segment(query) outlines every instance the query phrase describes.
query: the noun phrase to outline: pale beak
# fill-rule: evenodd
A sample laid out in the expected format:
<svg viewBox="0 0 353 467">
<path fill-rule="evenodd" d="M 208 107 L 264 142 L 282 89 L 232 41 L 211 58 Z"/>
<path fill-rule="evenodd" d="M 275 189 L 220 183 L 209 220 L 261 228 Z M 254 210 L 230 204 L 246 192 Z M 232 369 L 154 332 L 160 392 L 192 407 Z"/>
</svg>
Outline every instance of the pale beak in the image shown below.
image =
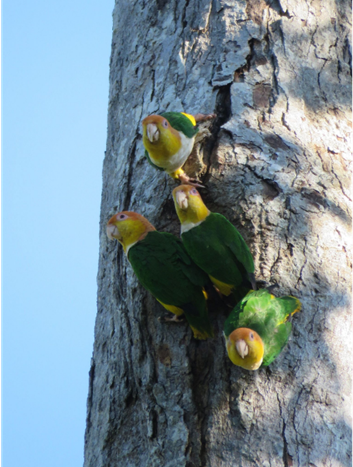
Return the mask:
<svg viewBox="0 0 353 467">
<path fill-rule="evenodd" d="M 188 199 L 186 194 L 182 191 L 177 191 L 176 196 L 176 201 L 177 203 L 181 209 L 187 209 L 188 207 Z"/>
<path fill-rule="evenodd" d="M 116 225 L 112 224 L 108 224 L 106 227 L 106 232 L 109 239 L 112 240 L 118 239 L 119 241 L 120 235 L 119 231 Z"/>
<path fill-rule="evenodd" d="M 242 339 L 241 339 L 237 341 L 236 342 L 235 346 L 237 351 L 240 356 L 240 357 L 244 359 L 245 356 L 248 355 L 249 348 L 245 341 Z"/>
<path fill-rule="evenodd" d="M 147 132 L 147 136 L 150 142 L 152 143 L 159 140 L 159 132 L 158 128 L 155 124 L 151 123 L 150 122 L 147 126 L 146 130 Z"/>
</svg>

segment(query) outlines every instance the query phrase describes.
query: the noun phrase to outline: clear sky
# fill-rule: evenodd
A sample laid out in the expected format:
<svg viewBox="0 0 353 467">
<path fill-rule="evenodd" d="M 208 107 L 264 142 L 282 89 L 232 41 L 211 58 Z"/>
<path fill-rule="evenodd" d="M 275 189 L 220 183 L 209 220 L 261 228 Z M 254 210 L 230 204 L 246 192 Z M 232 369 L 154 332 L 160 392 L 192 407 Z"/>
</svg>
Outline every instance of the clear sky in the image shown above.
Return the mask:
<svg viewBox="0 0 353 467">
<path fill-rule="evenodd" d="M 82 467 L 89 369 L 93 346 L 96 308 L 96 280 L 98 261 L 98 232 L 102 166 L 106 140 L 109 66 L 114 0 L 33 0 L 2 0 L 2 7 L 2 467 Z"/>
</svg>

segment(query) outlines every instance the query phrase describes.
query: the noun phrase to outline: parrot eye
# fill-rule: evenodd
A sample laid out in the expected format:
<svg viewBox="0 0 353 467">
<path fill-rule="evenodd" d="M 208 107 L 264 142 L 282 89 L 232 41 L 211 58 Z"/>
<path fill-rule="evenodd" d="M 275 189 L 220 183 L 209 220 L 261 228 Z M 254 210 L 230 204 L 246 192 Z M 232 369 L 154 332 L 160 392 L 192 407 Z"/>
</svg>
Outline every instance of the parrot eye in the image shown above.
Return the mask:
<svg viewBox="0 0 353 467">
<path fill-rule="evenodd" d="M 254 334 L 251 332 L 249 335 L 250 340 L 254 340 Z"/>
<path fill-rule="evenodd" d="M 190 191 L 191 194 L 194 195 L 198 195 L 198 191 L 194 188 L 193 187 Z"/>
<path fill-rule="evenodd" d="M 164 128 L 168 128 L 168 124 L 167 120 L 163 120 L 162 125 Z"/>
<path fill-rule="evenodd" d="M 125 214 L 120 214 L 117 216 L 117 220 L 123 220 L 128 218 L 129 217 Z"/>
</svg>

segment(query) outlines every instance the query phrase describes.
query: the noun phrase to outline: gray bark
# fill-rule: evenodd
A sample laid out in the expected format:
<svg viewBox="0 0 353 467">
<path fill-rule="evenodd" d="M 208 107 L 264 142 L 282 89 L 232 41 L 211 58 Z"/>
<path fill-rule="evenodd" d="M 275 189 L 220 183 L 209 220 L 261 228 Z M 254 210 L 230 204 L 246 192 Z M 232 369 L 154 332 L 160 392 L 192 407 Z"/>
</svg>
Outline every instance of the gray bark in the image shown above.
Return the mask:
<svg viewBox="0 0 353 467">
<path fill-rule="evenodd" d="M 351 466 L 350 381 L 351 349 L 350 165 L 351 89 L 350 2 L 337 0 L 181 0 L 116 0 L 111 57 L 107 149 L 104 162 L 98 282 L 98 310 L 90 378 L 85 446 L 85 467 L 146 466 L 220 466 Z M 120 210 L 133 210 L 146 216 L 158 230 L 180 233 L 171 195 L 175 181 L 148 165 L 142 144 L 141 120 L 149 114 L 166 110 L 213 113 L 219 116 L 212 126 L 204 126 L 186 172 L 200 177 L 208 188 L 200 191 L 209 209 L 224 214 L 241 232 L 253 252 L 258 279 L 279 284 L 276 294 L 293 294 L 301 299 L 304 309 L 294 317 L 294 329 L 289 344 L 271 366 L 252 373 L 233 366 L 227 356 L 222 333 L 226 313 L 215 309 L 209 310 L 216 337 L 204 342 L 195 341 L 187 324 L 171 325 L 158 320 L 166 311 L 138 283 L 121 247 L 108 240 L 104 229 L 109 217 Z"/>
</svg>

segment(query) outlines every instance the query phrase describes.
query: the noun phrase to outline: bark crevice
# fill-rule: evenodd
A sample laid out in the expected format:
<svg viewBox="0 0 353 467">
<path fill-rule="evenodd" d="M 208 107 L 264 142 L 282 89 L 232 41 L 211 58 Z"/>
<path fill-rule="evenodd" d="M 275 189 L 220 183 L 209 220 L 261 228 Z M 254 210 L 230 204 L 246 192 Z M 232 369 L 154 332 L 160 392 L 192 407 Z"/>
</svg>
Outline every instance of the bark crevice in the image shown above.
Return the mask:
<svg viewBox="0 0 353 467">
<path fill-rule="evenodd" d="M 85 467 L 227 467 L 231 465 L 285 467 L 340 465 L 346 467 L 351 463 L 350 426 L 351 360 L 350 336 L 351 238 L 351 196 L 349 191 L 352 157 L 349 148 L 351 125 L 351 60 L 349 2 L 313 0 L 280 1 L 248 0 L 196 0 L 144 3 L 115 0 L 110 79 L 107 148 L 103 166 L 98 293 L 94 351 L 90 373 L 85 442 Z M 271 366 L 252 373 L 233 366 L 227 356 L 221 329 L 230 308 L 214 299 L 209 308 L 216 338 L 205 342 L 194 341 L 187 323 L 172 325 L 159 320 L 166 311 L 140 287 L 121 248 L 106 239 L 105 224 L 114 213 L 124 209 L 142 213 L 157 229 L 179 234 L 179 226 L 170 192 L 177 183 L 149 165 L 145 157 L 141 134 L 141 118 L 165 110 L 218 114 L 214 122 L 201 125 L 195 149 L 185 167 L 188 174 L 199 177 L 207 188 L 199 190 L 209 209 L 225 215 L 238 229 L 248 243 L 254 257 L 258 281 L 276 285 L 275 295 L 294 294 L 301 300 L 304 309 L 293 317 L 293 331 L 288 344 Z"/>
</svg>

